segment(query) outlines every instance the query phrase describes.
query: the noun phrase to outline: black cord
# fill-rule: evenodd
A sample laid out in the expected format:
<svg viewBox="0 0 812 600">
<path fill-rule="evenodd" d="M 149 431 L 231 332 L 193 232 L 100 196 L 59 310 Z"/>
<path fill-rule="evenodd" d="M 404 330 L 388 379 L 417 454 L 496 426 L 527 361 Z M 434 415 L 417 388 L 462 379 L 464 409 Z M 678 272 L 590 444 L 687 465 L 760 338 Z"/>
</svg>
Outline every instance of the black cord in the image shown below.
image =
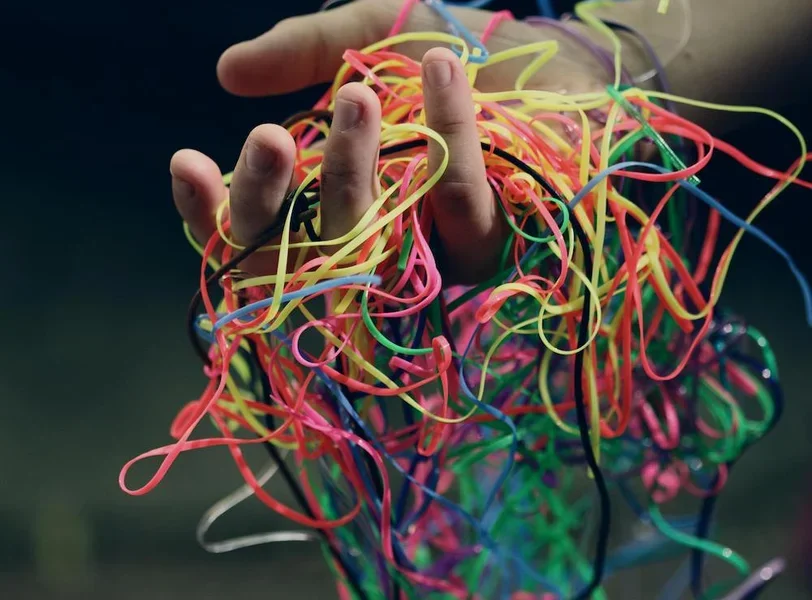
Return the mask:
<svg viewBox="0 0 812 600">
<path fill-rule="evenodd" d="M 294 477 L 275 445 L 269 442 L 262 444 L 277 467 L 279 472 L 289 487 L 296 501 L 309 518 L 315 519 L 316 515 L 310 506 L 299 484 Z M 350 586 L 360 599 L 364 600 L 368 598 L 360 585 L 353 571 L 349 569 L 344 558 L 338 550 L 330 541 L 324 529 L 317 529 L 329 551 L 342 570 Z M 268 405 L 271 391 L 266 371 L 261 364 L 255 341 L 248 338 L 248 343 L 255 363 L 258 369 L 262 392 L 261 401 Z M 268 414 L 266 418 L 266 426 L 270 429 L 274 428 L 273 416 Z"/>
<path fill-rule="evenodd" d="M 355 0 L 328 0 L 323 3 L 318 12 L 324 12 L 344 6 L 350 4 Z"/>
<path fill-rule="evenodd" d="M 611 501 L 607 485 L 592 448 L 589 432 L 589 427 L 583 388 L 583 375 L 584 351 L 575 354 L 574 365 L 574 397 L 580 441 L 583 447 L 585 460 L 592 474 L 599 497 L 600 515 L 592 577 L 587 585 L 573 600 L 585 600 L 591 597 L 601 583 L 603 576 L 611 526 Z M 560 196 L 535 170 L 519 159 L 495 147 L 495 153 L 529 175 L 555 198 Z M 577 342 L 579 347 L 586 346 L 589 336 L 589 318 L 592 301 L 592 296 L 589 288 L 584 288 L 583 306 Z M 584 258 L 584 273 L 590 273 L 593 269 L 593 263 L 588 240 L 577 219 L 572 218 L 569 222 L 583 252 Z"/>
</svg>

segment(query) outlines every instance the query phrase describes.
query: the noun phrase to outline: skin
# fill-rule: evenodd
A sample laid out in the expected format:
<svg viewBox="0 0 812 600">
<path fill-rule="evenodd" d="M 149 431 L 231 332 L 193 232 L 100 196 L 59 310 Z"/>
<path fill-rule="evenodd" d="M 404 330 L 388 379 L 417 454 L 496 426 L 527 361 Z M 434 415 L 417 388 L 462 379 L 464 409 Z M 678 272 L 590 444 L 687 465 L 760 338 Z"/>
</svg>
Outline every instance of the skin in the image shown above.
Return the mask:
<svg viewBox="0 0 812 600">
<path fill-rule="evenodd" d="M 804 101 L 810 92 L 812 56 L 809 34 L 812 30 L 812 3 L 807 0 L 671 0 L 672 10 L 665 16 L 657 14 L 655 8 L 659 0 L 631 0 L 597 9 L 596 15 L 634 27 L 651 40 L 659 56 L 669 56 L 675 44 L 664 32 L 681 28 L 675 21 L 682 20 L 684 12 L 677 9 L 686 3 L 690 8 L 691 33 L 688 43 L 668 64 L 666 70 L 670 86 L 678 96 L 723 104 L 765 107 L 779 111 L 797 100 Z M 750 116 L 709 111 L 680 106 L 680 114 L 719 135 L 739 126 Z M 629 62 L 640 64 L 640 53 L 628 52 Z"/>
<path fill-rule="evenodd" d="M 677 94 L 719 102 L 740 103 L 764 101 L 764 86 L 746 85 L 755 74 L 774 92 L 762 104 L 779 105 L 791 83 L 785 64 L 809 63 L 805 39 L 812 23 L 812 1 L 788 0 L 778 3 L 759 0 L 693 0 L 693 33 L 688 47 L 668 65 L 668 75 Z M 448 168 L 430 198 L 441 245 L 441 272 L 446 283 L 474 283 L 491 274 L 507 231 L 485 178 L 485 167 L 479 147 L 471 92 L 458 57 L 448 49 L 412 44 L 396 49 L 414 58 L 421 58 L 427 124 L 445 138 L 451 155 Z M 358 0 L 335 10 L 283 20 L 260 37 L 230 47 L 217 64 L 218 79 L 227 91 L 240 96 L 274 96 L 330 81 L 341 64 L 344 49 L 364 47 L 385 38 L 402 5 L 400 0 Z M 215 209 L 229 193 L 233 235 L 238 243 L 247 244 L 273 223 L 286 192 L 293 186 L 294 142 L 286 131 L 275 124 L 262 124 L 250 132 L 236 165 L 230 192 L 224 187 L 219 167 L 206 155 L 191 149 L 179 150 L 170 161 L 175 206 L 198 240 L 207 240 L 213 232 Z M 348 83 L 338 93 L 335 120 L 326 143 L 321 190 L 324 240 L 346 234 L 372 203 L 377 189 L 375 169 L 378 153 L 381 107 L 373 91 L 360 83 Z M 587 53 L 556 33 L 519 22 L 503 22 L 489 42 L 489 50 L 495 51 L 551 37 L 560 40 L 560 53 L 530 83 L 530 87 L 575 93 L 597 89 L 608 83 L 606 74 Z M 651 31 L 653 0 L 633 0 L 601 9 L 602 17 L 631 25 L 651 37 L 656 49 L 674 42 Z M 509 88 L 524 64 L 518 59 L 483 72 L 476 84 L 483 92 Z M 441 30 L 444 25 L 430 8 L 418 3 L 409 17 L 405 31 Z M 459 19 L 475 33 L 481 33 L 491 17 L 490 11 L 455 9 Z M 640 51 L 630 42 L 624 48 L 624 61 L 641 72 L 648 68 Z M 274 259 L 266 254 L 246 267 L 256 273 L 273 269 Z M 710 128 L 723 126 L 706 113 L 683 113 Z M 436 169 L 442 156 L 432 144 L 429 149 L 429 169 Z M 751 16 L 771 26 L 753 28 Z M 781 37 L 764 32 L 771 28 L 782 31 Z M 605 41 L 585 30 L 598 44 Z M 726 65 L 731 74 L 719 78 Z"/>
</svg>

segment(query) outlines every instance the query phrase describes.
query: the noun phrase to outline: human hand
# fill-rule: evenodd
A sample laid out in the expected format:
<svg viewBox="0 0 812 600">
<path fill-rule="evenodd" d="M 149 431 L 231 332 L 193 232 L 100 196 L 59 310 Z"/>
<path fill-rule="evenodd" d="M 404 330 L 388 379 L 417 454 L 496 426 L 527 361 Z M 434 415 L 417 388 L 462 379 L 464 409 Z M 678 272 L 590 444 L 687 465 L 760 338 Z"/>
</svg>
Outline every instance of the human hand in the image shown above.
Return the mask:
<svg viewBox="0 0 812 600">
<path fill-rule="evenodd" d="M 495 270 L 508 230 L 486 178 L 471 90 L 459 58 L 450 50 L 409 43 L 396 49 L 413 58 L 421 58 L 427 125 L 441 135 L 449 147 L 449 164 L 431 196 L 434 223 L 441 245 L 440 268 L 445 282 L 476 283 L 488 277 Z M 336 10 L 283 20 L 266 34 L 228 49 L 218 63 L 218 77 L 225 88 L 236 95 L 252 96 L 284 94 L 333 79 L 348 48 L 363 48 L 386 37 L 402 5 L 402 0 L 360 0 Z M 295 154 L 294 141 L 284 128 L 267 123 L 252 130 L 237 162 L 229 191 L 225 189 L 219 168 L 210 158 L 194 150 L 181 150 L 171 159 L 172 187 L 176 206 L 197 240 L 207 240 L 214 231 L 216 209 L 228 196 L 232 236 L 238 244 L 249 244 L 273 223 L 292 182 Z M 374 91 L 360 83 L 348 83 L 337 93 L 335 117 L 324 150 L 321 186 L 322 240 L 334 239 L 348 233 L 376 198 L 381 108 Z M 568 93 L 590 92 L 604 86 L 605 76 L 578 47 L 560 39 L 561 52 L 530 81 L 528 87 Z M 519 21 L 502 22 L 487 44 L 490 51 L 498 51 L 543 39 L 540 30 Z M 519 59 L 482 71 L 476 86 L 483 91 L 509 89 L 525 64 Z M 403 31 L 437 31 L 445 25 L 431 9 L 419 2 L 412 11 Z M 455 8 L 458 17 L 473 33 L 481 33 L 493 15 L 489 11 Z M 436 170 L 444 157 L 439 147 L 429 144 L 429 170 Z M 261 262 L 251 262 L 251 271 L 272 271 L 276 263 L 272 256 L 264 255 Z"/>
</svg>

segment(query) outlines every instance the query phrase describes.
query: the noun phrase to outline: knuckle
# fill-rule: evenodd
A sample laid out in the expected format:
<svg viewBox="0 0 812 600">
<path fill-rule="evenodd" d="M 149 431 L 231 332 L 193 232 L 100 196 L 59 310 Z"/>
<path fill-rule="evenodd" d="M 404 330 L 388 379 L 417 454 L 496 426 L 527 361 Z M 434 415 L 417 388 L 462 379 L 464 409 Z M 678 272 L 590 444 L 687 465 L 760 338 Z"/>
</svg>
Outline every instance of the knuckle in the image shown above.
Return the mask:
<svg viewBox="0 0 812 600">
<path fill-rule="evenodd" d="M 338 186 L 344 186 L 351 184 L 360 179 L 360 169 L 355 165 L 353 161 L 335 157 L 330 158 L 329 161 L 326 156 L 322 166 L 321 177 L 321 186 L 327 188 Z"/>
<path fill-rule="evenodd" d="M 482 196 L 481 186 L 466 178 L 451 177 L 447 178 L 443 177 L 435 189 L 434 200 L 445 215 L 455 217 L 468 217 L 477 209 L 478 204 L 477 200 Z"/>
<path fill-rule="evenodd" d="M 229 200 L 229 206 L 232 213 L 232 217 L 237 221 L 241 221 L 255 217 L 260 216 L 265 212 L 263 204 L 256 189 L 246 190 L 244 189 L 239 193 L 232 194 Z"/>
<path fill-rule="evenodd" d="M 475 126 L 473 119 L 467 119 L 461 116 L 459 111 L 450 111 L 446 114 L 440 114 L 432 125 L 432 129 L 444 137 L 457 135 Z"/>
</svg>

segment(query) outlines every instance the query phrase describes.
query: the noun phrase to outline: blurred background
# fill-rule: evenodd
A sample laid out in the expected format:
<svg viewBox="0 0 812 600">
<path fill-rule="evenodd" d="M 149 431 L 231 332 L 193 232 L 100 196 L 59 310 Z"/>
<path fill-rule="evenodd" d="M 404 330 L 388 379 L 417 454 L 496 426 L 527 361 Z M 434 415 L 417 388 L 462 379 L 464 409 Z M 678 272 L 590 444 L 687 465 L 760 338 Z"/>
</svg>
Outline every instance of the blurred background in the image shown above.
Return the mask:
<svg viewBox="0 0 812 600">
<path fill-rule="evenodd" d="M 181 146 L 201 149 L 229 171 L 248 132 L 258 123 L 278 121 L 314 102 L 318 89 L 282 98 L 245 100 L 229 96 L 217 84 L 214 67 L 219 54 L 230 44 L 259 34 L 284 17 L 317 9 L 318 2 L 192 1 L 116 3 L 39 1 L 4 5 L 0 55 L 0 100 L 5 107 L 0 128 L 0 171 L 6 192 L 0 243 L 6 261 L 5 292 L 0 296 L 3 339 L 0 354 L 0 598 L 174 599 L 195 598 L 335 598 L 335 590 L 317 548 L 306 544 L 262 547 L 224 555 L 209 555 L 195 543 L 194 526 L 207 507 L 241 483 L 226 451 L 207 451 L 182 457 L 163 483 L 147 497 L 131 498 L 118 489 L 120 466 L 137 454 L 168 442 L 168 426 L 180 407 L 199 393 L 204 378 L 184 336 L 184 315 L 196 283 L 197 258 L 185 241 L 169 192 L 168 158 Z M 787 399 L 786 415 L 775 432 L 741 461 L 720 503 L 718 537 L 757 565 L 777 555 L 801 556 L 801 539 L 812 525 L 804 521 L 811 479 L 809 372 L 812 367 L 812 335 L 805 322 L 800 292 L 782 262 L 758 243 L 746 238 L 736 262 L 723 300 L 771 339 L 778 356 Z M 810 194 L 791 189 L 764 216 L 759 224 L 795 255 L 806 275 L 812 275 L 809 245 Z M 765 119 L 726 137 L 758 160 L 783 170 L 798 154 L 791 136 Z M 720 159 L 703 183 L 737 213 L 744 214 L 771 185 Z M 287 526 L 254 502 L 248 502 L 215 526 L 214 535 L 224 537 Z M 763 598 L 806 599 L 802 561 L 793 562 L 793 571 L 768 590 Z M 783 111 L 810 137 L 812 129 L 808 103 Z M 531 11 L 531 3 L 503 2 L 520 16 Z M 147 468 L 133 472 L 133 482 L 147 476 Z"/>
</svg>

